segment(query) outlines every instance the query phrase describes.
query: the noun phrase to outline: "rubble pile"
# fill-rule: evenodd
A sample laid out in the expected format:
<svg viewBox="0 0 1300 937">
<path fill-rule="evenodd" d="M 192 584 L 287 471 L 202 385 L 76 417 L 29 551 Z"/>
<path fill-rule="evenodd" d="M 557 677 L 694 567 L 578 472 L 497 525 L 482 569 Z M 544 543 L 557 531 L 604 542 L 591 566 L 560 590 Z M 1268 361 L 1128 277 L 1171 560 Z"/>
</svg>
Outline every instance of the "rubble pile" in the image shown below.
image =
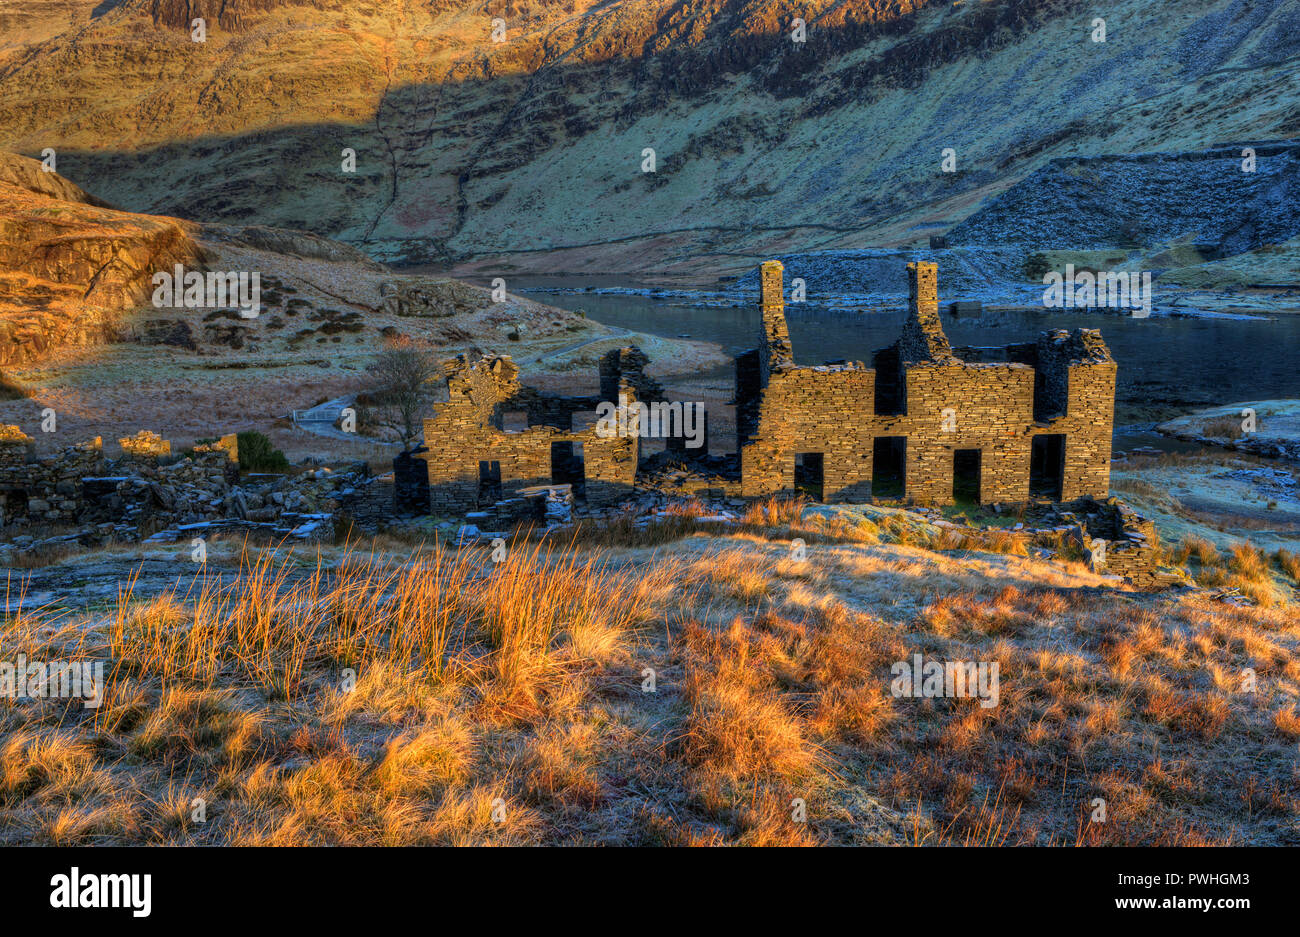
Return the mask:
<svg viewBox="0 0 1300 937">
<path fill-rule="evenodd" d="M 321 540 L 334 538 L 336 513 L 373 482 L 364 463 L 339 473 L 323 467 L 296 474 L 240 474 L 235 436 L 195 448 L 184 457 L 172 456 L 170 442 L 148 431 L 120 440 L 124 454 L 116 459 L 106 458 L 99 438 L 39 459 L 34 453 L 33 440 L 15 426 L 0 427 L 0 537 L 0 555 L 74 541 L 88 546 L 116 542 L 170 542 L 215 531 L 243 529 L 281 538 Z"/>
</svg>

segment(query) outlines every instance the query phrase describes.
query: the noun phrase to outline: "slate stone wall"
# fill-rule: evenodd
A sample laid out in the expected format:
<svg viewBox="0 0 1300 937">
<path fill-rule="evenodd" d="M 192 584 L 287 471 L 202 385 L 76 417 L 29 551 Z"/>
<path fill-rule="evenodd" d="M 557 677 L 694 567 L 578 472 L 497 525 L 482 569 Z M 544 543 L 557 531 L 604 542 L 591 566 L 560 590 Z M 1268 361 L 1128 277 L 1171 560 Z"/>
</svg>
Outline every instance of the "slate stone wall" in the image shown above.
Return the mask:
<svg viewBox="0 0 1300 937">
<path fill-rule="evenodd" d="M 506 356 L 472 361 L 463 355 L 457 359 L 448 376 L 449 402 L 437 405 L 435 415 L 424 421 L 424 438 L 430 450 L 416 455 L 427 463 L 430 492 L 430 511 L 439 515 L 462 513 L 479 508 L 480 462 L 499 470 L 502 498 L 513 498 L 521 488 L 552 482 L 552 445 L 558 443 L 581 444 L 586 498 L 590 505 L 609 505 L 632 492 L 639 456 L 639 437 L 633 435 L 601 437 L 595 426 L 576 433 L 570 426 L 532 425 L 519 432 L 501 430 L 500 413 L 517 408 L 529 389 L 518 386 L 516 365 Z M 600 401 L 594 397 L 552 398 L 549 412 L 592 410 Z M 612 403 L 622 394 L 630 403 L 637 402 L 637 389 L 625 380 L 619 381 Z M 543 398 L 539 395 L 532 398 L 535 404 Z"/>
<path fill-rule="evenodd" d="M 876 361 L 899 361 L 898 387 L 888 383 L 895 379 L 857 363 L 817 366 L 795 366 L 784 319 L 780 263 L 770 261 L 762 266 L 762 329 L 760 349 L 736 359 L 736 396 L 742 493 L 751 497 L 794 489 L 797 454 L 821 453 L 824 501 L 854 501 L 870 499 L 875 438 L 906 437 L 905 496 L 914 501 L 953 503 L 954 457 L 959 450 L 979 450 L 979 500 L 990 504 L 1029 500 L 1032 438 L 1046 433 L 1065 436 L 1061 499 L 1107 496 L 1116 367 L 1097 329 L 1057 330 L 1043 334 L 1036 346 L 1008 350 L 1006 362 L 967 362 L 954 355 L 939 319 L 936 264 L 920 262 L 908 265 L 910 309 L 899 343 L 877 356 Z"/>
</svg>

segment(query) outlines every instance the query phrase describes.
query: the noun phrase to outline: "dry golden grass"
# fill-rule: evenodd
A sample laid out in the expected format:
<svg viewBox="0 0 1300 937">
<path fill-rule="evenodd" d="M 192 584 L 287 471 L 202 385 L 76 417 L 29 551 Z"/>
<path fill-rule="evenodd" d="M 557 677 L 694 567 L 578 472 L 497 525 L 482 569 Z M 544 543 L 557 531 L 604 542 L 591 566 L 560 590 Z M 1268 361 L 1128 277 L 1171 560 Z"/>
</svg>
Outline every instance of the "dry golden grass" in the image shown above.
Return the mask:
<svg viewBox="0 0 1300 937">
<path fill-rule="evenodd" d="M 1229 563 L 1229 568 L 1235 573 L 1244 578 L 1253 582 L 1266 581 L 1270 575 L 1268 561 L 1257 547 L 1245 542 L 1233 546 Z"/>
<path fill-rule="evenodd" d="M 742 523 L 751 527 L 771 527 L 776 528 L 788 526 L 798 521 L 804 508 L 810 502 L 804 497 L 785 497 L 773 496 L 768 498 L 752 502 L 742 516 Z"/>
<path fill-rule="evenodd" d="M 1201 428 L 1201 434 L 1209 438 L 1225 438 L 1229 440 L 1235 440 L 1244 435 L 1241 418 L 1233 416 L 1226 416 L 1214 418 L 1205 422 Z"/>
<path fill-rule="evenodd" d="M 1222 565 L 1222 559 L 1216 547 L 1209 541 L 1199 536 L 1189 535 L 1182 540 L 1173 555 L 1174 562 L 1183 564 L 1194 558 L 1202 567 L 1218 567 Z"/>
<path fill-rule="evenodd" d="M 1028 556 L 1028 537 L 1023 534 L 1005 530 L 990 530 L 964 536 L 958 546 L 959 549 L 974 550 L 1020 556 Z"/>
<path fill-rule="evenodd" d="M 640 545 L 606 550 L 517 538 L 498 564 L 483 551 L 329 552 L 314 558 L 244 550 L 227 570 L 210 569 L 188 589 L 136 598 L 131 580 L 101 619 L 9 610 L 0 627 L 0 656 L 102 659 L 109 683 L 98 711 L 63 700 L 0 701 L 0 841 L 54 843 L 406 844 L 718 844 L 915 843 L 924 845 L 1294 843 L 1300 775 L 1294 768 L 1300 731 L 1300 615 L 1281 595 L 1272 607 L 1234 608 L 1199 592 L 1157 598 L 1108 588 L 1084 569 L 961 547 L 950 552 L 829 538 L 794 556 L 790 545 L 745 529 L 728 537 L 690 535 L 665 554 Z M 918 653 L 928 659 L 997 662 L 1000 700 L 895 697 L 890 668 Z M 1245 545 L 1220 570 L 1235 580 L 1265 585 L 1270 566 Z M 1107 801 L 1107 823 L 1091 820 L 1094 798 Z M 1188 558 L 1210 552 L 1185 542 Z"/>
<path fill-rule="evenodd" d="M 1300 584 L 1300 557 L 1295 553 L 1284 548 L 1276 551 L 1274 558 L 1278 567 L 1296 582 Z"/>
</svg>

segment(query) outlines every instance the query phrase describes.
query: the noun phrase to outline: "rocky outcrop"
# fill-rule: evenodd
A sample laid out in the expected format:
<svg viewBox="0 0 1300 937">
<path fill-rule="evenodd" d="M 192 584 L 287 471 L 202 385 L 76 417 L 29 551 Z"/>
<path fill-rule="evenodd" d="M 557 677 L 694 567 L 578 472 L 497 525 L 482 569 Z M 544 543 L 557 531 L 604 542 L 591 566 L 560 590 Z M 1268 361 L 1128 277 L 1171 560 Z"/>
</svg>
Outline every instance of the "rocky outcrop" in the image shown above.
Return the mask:
<svg viewBox="0 0 1300 937">
<path fill-rule="evenodd" d="M 182 221 L 135 215 L 111 209 L 55 174 L 42 171 L 40 162 L 0 153 L 0 366 L 38 360 L 54 349 L 98 344 L 115 338 L 124 312 L 134 309 L 148 298 L 153 272 L 179 264 L 200 264 L 203 253 Z"/>
<path fill-rule="evenodd" d="M 457 281 L 447 278 L 406 277 L 381 283 L 382 310 L 389 314 L 404 317 L 421 317 L 440 318 L 478 311 L 483 305 L 482 294 Z"/>
<path fill-rule="evenodd" d="M 384 267 L 356 248 L 344 243 L 304 231 L 253 225 L 243 227 L 218 224 L 202 224 L 200 230 L 203 239 L 219 241 L 271 253 L 332 262 L 354 264 L 370 271 L 383 271 Z"/>
<path fill-rule="evenodd" d="M 194 18 L 202 18 L 227 30 L 240 31 L 248 28 L 259 14 L 280 8 L 313 8 L 317 10 L 338 10 L 344 7 L 344 0 L 128 0 L 127 7 L 137 9 L 146 9 L 156 25 L 189 31 Z"/>
<path fill-rule="evenodd" d="M 45 170 L 41 162 L 6 153 L 0 152 L 0 185 L 23 190 L 33 195 L 42 196 L 55 200 L 105 208 L 114 208 L 110 204 L 90 194 L 55 172 Z"/>
</svg>

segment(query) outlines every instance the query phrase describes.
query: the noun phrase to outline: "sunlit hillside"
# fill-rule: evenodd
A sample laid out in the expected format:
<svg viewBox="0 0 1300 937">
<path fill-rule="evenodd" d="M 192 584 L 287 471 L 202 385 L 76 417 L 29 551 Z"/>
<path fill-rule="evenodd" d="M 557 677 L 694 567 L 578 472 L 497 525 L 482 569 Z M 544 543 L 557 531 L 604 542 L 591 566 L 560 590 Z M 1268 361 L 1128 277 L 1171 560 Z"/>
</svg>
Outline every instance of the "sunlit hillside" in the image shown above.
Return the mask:
<svg viewBox="0 0 1300 937">
<path fill-rule="evenodd" d="M 542 272 L 660 268 L 710 279 L 763 255 L 820 248 L 898 245 L 949 229 L 987 199 L 1057 157 L 1195 150 L 1217 143 L 1294 137 L 1300 128 L 1295 10 L 1283 0 L 1193 0 L 1176 4 L 1121 0 L 1102 9 L 1074 0 L 935 3 L 872 0 L 677 4 L 662 0 L 599 3 L 252 0 L 212 4 L 132 0 L 62 4 L 63 16 L 40 0 L 16 0 L 0 12 L 9 28 L 0 53 L 0 146 L 33 155 L 57 149 L 61 171 L 111 201 L 160 214 L 305 229 L 345 240 L 384 260 L 517 266 Z M 206 42 L 193 42 L 187 16 L 208 9 Z M 794 17 L 806 20 L 806 42 L 792 41 Z M 344 149 L 356 153 L 356 173 L 343 172 Z M 1095 17 L 1105 14 L 1105 42 L 1095 41 Z M 642 172 L 646 148 L 654 150 L 655 172 Z M 493 41 L 493 20 L 500 18 L 505 41 Z M 956 171 L 940 171 L 948 148 Z"/>
</svg>

